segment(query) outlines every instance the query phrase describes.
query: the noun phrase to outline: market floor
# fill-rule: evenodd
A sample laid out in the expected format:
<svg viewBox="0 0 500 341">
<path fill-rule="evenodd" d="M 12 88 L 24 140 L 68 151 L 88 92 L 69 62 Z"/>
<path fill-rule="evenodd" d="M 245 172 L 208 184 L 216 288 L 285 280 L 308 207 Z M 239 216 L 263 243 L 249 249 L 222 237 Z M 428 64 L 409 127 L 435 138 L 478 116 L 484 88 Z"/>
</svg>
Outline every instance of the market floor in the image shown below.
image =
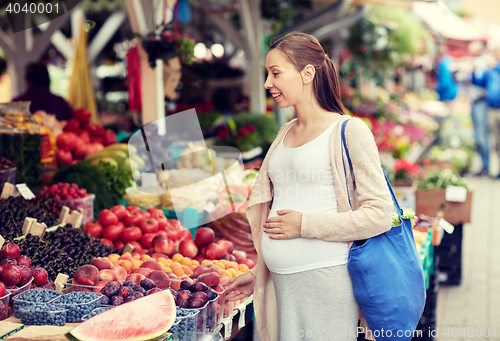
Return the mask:
<svg viewBox="0 0 500 341">
<path fill-rule="evenodd" d="M 449 340 L 463 341 L 468 340 L 485 340 L 496 341 L 500 340 L 500 247 L 494 243 L 500 239 L 500 227 L 496 220 L 497 214 L 500 207 L 500 180 L 494 180 L 485 177 L 481 178 L 469 177 L 475 187 L 473 199 L 471 223 L 464 224 L 462 248 L 462 280 L 460 286 L 443 286 L 439 289 L 437 305 L 437 321 L 436 340 L 440 341 Z"/>
</svg>

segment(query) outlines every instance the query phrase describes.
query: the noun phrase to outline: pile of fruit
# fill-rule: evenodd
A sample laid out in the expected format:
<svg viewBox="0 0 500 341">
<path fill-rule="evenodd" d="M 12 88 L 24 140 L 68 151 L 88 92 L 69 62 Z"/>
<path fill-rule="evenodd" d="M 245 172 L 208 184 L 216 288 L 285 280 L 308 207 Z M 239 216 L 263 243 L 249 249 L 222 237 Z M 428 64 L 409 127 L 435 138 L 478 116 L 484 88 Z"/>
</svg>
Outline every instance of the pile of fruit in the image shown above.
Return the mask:
<svg viewBox="0 0 500 341">
<path fill-rule="evenodd" d="M 73 200 L 86 197 L 90 195 L 85 188 L 79 188 L 78 184 L 62 183 L 57 183 L 59 184 L 54 184 L 49 187 L 44 187 L 37 195 L 37 197 L 46 198 L 52 198 L 58 201 L 63 200 L 67 201 L 69 200 Z"/>
<path fill-rule="evenodd" d="M 89 110 L 85 109 L 77 109 L 73 119 L 69 120 L 63 128 L 64 132 L 57 137 L 56 142 L 58 149 L 56 156 L 59 165 L 68 165 L 73 164 L 78 160 L 82 160 L 87 156 L 102 150 L 106 146 L 116 143 L 116 134 L 111 130 L 105 130 L 102 125 L 90 123 L 90 118 L 91 114 Z"/>
<path fill-rule="evenodd" d="M 43 241 L 37 236 L 29 234 L 22 240 L 18 244 L 23 253 L 30 258 L 33 265 L 45 268 L 50 279 L 55 280 L 58 273 L 62 273 L 72 276 L 82 266 L 89 263 L 93 258 L 103 256 L 115 251 L 113 248 L 103 244 L 97 239 L 93 238 L 86 234 L 80 229 L 74 229 L 69 223 L 65 226 L 61 226 L 55 232 L 46 232 Z"/>
<path fill-rule="evenodd" d="M 152 279 L 146 278 L 140 281 L 139 285 L 135 282 L 130 280 L 123 282 L 123 284 L 117 281 L 108 281 L 100 291 L 102 295 L 101 300 L 101 305 L 109 305 L 116 306 L 153 294 L 162 290 L 156 286 L 156 283 Z"/>
<path fill-rule="evenodd" d="M 89 162 L 91 165 L 96 166 L 101 162 L 108 163 L 114 167 L 128 173 L 133 172 L 137 180 L 140 176 L 140 170 L 144 168 L 145 162 L 142 158 L 137 155 L 137 148 L 132 145 L 130 145 L 123 143 L 116 143 L 105 148 L 95 153 L 89 155 L 85 157 L 85 160 Z"/>
<path fill-rule="evenodd" d="M 37 198 L 30 201 L 25 200 L 22 196 L 17 197 L 10 197 L 6 199 L 0 200 L 0 233 L 6 241 L 22 236 L 22 228 L 25 218 L 28 217 L 35 218 L 40 223 L 44 223 L 49 227 L 57 225 L 57 221 L 62 205 L 51 199 Z"/>
</svg>

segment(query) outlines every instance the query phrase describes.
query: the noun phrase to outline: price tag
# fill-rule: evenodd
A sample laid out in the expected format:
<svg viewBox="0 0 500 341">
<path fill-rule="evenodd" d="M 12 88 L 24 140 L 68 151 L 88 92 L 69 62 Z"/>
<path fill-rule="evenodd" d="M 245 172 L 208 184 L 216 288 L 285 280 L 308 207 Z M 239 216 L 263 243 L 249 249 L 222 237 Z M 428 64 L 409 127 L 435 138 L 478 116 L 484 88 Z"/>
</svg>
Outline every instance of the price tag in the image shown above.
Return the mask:
<svg viewBox="0 0 500 341">
<path fill-rule="evenodd" d="M 233 321 L 232 318 L 229 318 L 222 321 L 222 322 L 224 325 L 224 340 L 229 340 L 231 336 L 232 332 L 232 325 Z"/>
<path fill-rule="evenodd" d="M 144 173 L 141 178 L 142 182 L 142 187 L 157 187 L 158 185 L 157 177 L 155 173 Z"/>
<path fill-rule="evenodd" d="M 467 197 L 467 190 L 465 187 L 457 186 L 447 186 L 446 188 L 445 195 L 445 199 L 450 202 L 458 202 L 462 203 L 466 201 Z"/>
<path fill-rule="evenodd" d="M 240 310 L 240 313 L 238 325 L 238 329 L 241 329 L 245 327 L 246 323 L 245 321 L 246 305 L 242 304 L 241 307 L 237 308 Z"/>
<path fill-rule="evenodd" d="M 4 184 L 1 195 L 1 199 L 6 199 L 13 195 L 14 185 L 8 182 Z"/>
<path fill-rule="evenodd" d="M 31 226 L 30 233 L 34 236 L 39 236 L 40 239 L 43 239 L 47 227 L 45 223 L 35 223 Z"/>
<path fill-rule="evenodd" d="M 452 234 L 454 231 L 454 226 L 445 220 L 441 218 L 440 220 L 439 218 L 439 226 L 445 231 L 449 234 Z"/>
<path fill-rule="evenodd" d="M 55 281 L 54 282 L 54 283 L 56 287 L 56 291 L 62 292 L 69 278 L 69 276 L 65 274 L 59 273 L 57 276 Z"/>
<path fill-rule="evenodd" d="M 22 230 L 22 234 L 25 236 L 29 233 L 30 233 L 32 227 L 37 221 L 37 219 L 28 217 L 26 217 L 23 224 Z"/>
<path fill-rule="evenodd" d="M 3 236 L 0 235 L 0 249 L 1 249 L 5 241 L 5 238 L 4 240 Z"/>
<path fill-rule="evenodd" d="M 30 200 L 36 197 L 35 196 L 33 192 L 29 189 L 25 183 L 21 183 L 23 184 L 17 184 L 16 187 L 19 192 L 23 197 L 24 199 L 29 200 Z"/>
<path fill-rule="evenodd" d="M 64 225 L 62 226 L 66 225 L 66 222 L 69 215 L 70 211 L 69 207 L 65 206 L 63 206 L 61 210 L 59 218 L 58 223 Z"/>
<path fill-rule="evenodd" d="M 127 243 L 123 250 L 124 254 L 126 252 L 128 252 L 130 253 L 134 251 L 134 246 L 132 244 L 128 243 Z"/>
</svg>

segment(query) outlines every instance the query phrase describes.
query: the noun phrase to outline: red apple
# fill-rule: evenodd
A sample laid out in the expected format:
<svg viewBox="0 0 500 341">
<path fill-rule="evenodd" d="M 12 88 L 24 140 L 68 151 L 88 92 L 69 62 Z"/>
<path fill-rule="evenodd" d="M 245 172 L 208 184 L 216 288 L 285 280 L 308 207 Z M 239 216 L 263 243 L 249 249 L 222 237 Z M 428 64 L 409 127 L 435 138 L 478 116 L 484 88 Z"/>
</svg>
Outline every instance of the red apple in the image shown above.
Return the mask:
<svg viewBox="0 0 500 341">
<path fill-rule="evenodd" d="M 145 233 L 141 238 L 141 243 L 144 249 L 150 249 L 153 247 L 152 244 L 153 239 L 156 237 L 156 234 L 150 233 Z"/>
<path fill-rule="evenodd" d="M 219 245 L 215 243 L 212 243 L 207 246 L 206 255 L 209 258 L 213 260 L 220 259 L 224 254 L 224 249 Z"/>
<path fill-rule="evenodd" d="M 18 245 L 12 242 L 7 242 L 9 243 L 4 244 L 1 250 L 1 254 L 4 258 L 17 259 L 20 255 L 20 249 Z"/>
<path fill-rule="evenodd" d="M 234 246 L 232 242 L 222 239 L 217 242 L 218 246 L 219 244 L 223 249 L 225 254 L 232 254 L 233 250 L 234 250 Z"/>
<path fill-rule="evenodd" d="M 190 239 L 186 240 L 184 240 L 180 243 L 179 247 L 179 251 L 183 256 L 188 257 L 192 259 L 196 256 L 198 252 L 198 248 L 194 240 Z"/>
</svg>

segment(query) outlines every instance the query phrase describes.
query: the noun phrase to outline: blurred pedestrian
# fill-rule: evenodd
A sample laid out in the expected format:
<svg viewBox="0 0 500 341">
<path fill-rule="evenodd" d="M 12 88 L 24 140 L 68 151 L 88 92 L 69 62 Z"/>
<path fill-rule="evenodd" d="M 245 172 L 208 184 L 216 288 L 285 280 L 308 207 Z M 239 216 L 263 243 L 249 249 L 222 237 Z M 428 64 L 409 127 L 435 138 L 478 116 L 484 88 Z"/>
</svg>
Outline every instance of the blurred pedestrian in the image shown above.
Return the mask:
<svg viewBox="0 0 500 341">
<path fill-rule="evenodd" d="M 454 78 L 454 62 L 452 58 L 449 54 L 449 49 L 444 43 L 440 47 L 439 53 L 437 57 L 436 70 L 437 80 L 437 84 L 436 91 L 439 95 L 439 100 L 444 102 L 448 102 L 452 100 L 456 97 L 458 90 L 458 86 Z"/>
<path fill-rule="evenodd" d="M 246 212 L 251 226 L 253 241 L 259 257 L 256 266 L 248 272 L 230 280 L 226 286 L 226 297 L 231 301 L 240 299 L 253 293 L 256 320 L 260 339 L 264 341 L 300 341 L 305 337 L 316 340 L 323 338 L 334 341 L 355 341 L 360 309 L 355 299 L 352 281 L 347 265 L 350 248 L 354 240 L 362 240 L 376 236 L 390 229 L 393 204 L 381 166 L 377 147 L 372 133 L 362 120 L 345 115 L 341 101 L 339 80 L 333 63 L 315 36 L 293 31 L 273 42 L 267 55 L 265 64 L 268 74 L 264 87 L 269 90 L 278 108 L 294 107 L 297 118 L 282 127 L 262 163 Z M 345 130 L 346 144 L 353 166 L 353 175 L 346 178 L 341 137 L 342 125 L 348 120 Z M 357 209 L 351 210 L 349 202 L 353 198 Z M 365 320 L 361 317 L 360 326 L 366 328 Z"/>
<path fill-rule="evenodd" d="M 489 108 L 488 113 L 488 122 L 490 130 L 495 139 L 495 147 L 497 155 L 500 157 L 500 49 L 492 50 L 495 60 L 495 65 L 480 75 L 473 78 L 472 83 L 482 87 L 486 90 L 486 100 Z M 500 172 L 496 178 L 500 180 Z"/>
<path fill-rule="evenodd" d="M 65 121 L 73 118 L 74 114 L 72 109 L 68 103 L 62 97 L 52 94 L 50 90 L 50 79 L 47 67 L 42 63 L 32 63 L 27 65 L 25 72 L 25 79 L 27 87 L 26 91 L 12 100 L 15 101 L 31 101 L 30 112 L 33 113 L 39 110 L 42 110 L 50 114 L 55 114 L 57 119 L 61 121 Z"/>
<path fill-rule="evenodd" d="M 473 63 L 473 67 L 468 86 L 468 93 L 471 103 L 471 117 L 474 129 L 474 134 L 477 150 L 480 155 L 482 162 L 482 168 L 480 172 L 475 175 L 480 176 L 489 176 L 489 161 L 490 155 L 488 117 L 488 104 L 486 98 L 486 90 L 482 87 L 475 84 L 484 74 L 488 67 L 486 52 L 482 42 L 477 41 L 470 45 L 469 51 L 475 56 Z"/>
</svg>

